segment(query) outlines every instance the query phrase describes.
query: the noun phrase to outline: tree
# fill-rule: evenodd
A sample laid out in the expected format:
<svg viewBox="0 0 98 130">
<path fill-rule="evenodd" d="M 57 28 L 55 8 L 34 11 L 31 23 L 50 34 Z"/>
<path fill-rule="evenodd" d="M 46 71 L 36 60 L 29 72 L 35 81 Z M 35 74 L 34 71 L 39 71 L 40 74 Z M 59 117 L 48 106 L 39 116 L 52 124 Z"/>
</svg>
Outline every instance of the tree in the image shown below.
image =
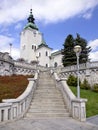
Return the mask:
<svg viewBox="0 0 98 130">
<path fill-rule="evenodd" d="M 67 66 L 68 66 L 76 64 L 76 55 L 74 51 L 75 50 L 73 50 L 75 45 L 80 45 L 82 49 L 79 60 L 81 64 L 82 63 L 85 63 L 90 59 L 88 58 L 89 54 L 90 50 L 91 52 L 91 47 L 87 47 L 87 42 L 84 38 L 80 37 L 80 36 L 78 33 L 75 39 L 73 37 L 70 33 L 65 40 L 64 45 L 63 43 L 64 49 L 62 49 L 62 53 L 63 57 L 62 60 L 64 67 Z"/>
<path fill-rule="evenodd" d="M 83 38 L 79 36 L 81 35 L 77 34 L 77 36 L 75 40 L 75 45 L 80 45 L 82 49 L 79 59 L 80 64 L 81 63 L 85 63 L 90 60 L 89 57 L 89 52 L 91 51 L 91 47 L 87 47 L 87 41 Z"/>
<path fill-rule="evenodd" d="M 62 60 L 64 67 L 66 66 L 73 65 L 71 64 L 76 63 L 76 58 L 75 54 L 73 50 L 74 46 L 74 39 L 72 35 L 70 33 L 65 40 L 64 45 L 63 43 L 64 49 L 63 48 L 62 52 L 63 57 Z"/>
</svg>

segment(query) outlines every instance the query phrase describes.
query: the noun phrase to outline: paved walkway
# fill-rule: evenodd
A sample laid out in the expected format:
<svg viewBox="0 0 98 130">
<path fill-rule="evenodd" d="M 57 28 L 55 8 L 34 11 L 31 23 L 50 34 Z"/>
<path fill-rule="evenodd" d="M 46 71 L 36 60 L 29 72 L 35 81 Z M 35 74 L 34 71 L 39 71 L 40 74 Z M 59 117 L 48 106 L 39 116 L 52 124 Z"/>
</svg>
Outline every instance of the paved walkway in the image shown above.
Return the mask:
<svg viewBox="0 0 98 130">
<path fill-rule="evenodd" d="M 98 126 L 87 122 L 86 123 L 80 122 L 77 121 L 69 117 L 65 117 L 67 118 L 50 119 L 23 119 L 16 121 L 10 123 L 0 124 L 0 130 L 98 130 Z"/>
<path fill-rule="evenodd" d="M 97 115 L 95 116 L 94 116 L 87 118 L 87 121 L 94 124 L 98 125 L 98 115 Z"/>
</svg>

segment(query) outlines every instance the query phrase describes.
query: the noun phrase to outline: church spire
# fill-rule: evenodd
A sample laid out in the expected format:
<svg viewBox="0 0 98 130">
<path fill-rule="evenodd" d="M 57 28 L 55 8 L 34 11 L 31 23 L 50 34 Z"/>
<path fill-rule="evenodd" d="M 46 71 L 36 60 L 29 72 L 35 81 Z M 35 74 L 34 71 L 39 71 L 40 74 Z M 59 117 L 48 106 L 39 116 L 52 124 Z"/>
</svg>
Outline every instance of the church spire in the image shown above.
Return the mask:
<svg viewBox="0 0 98 130">
<path fill-rule="evenodd" d="M 35 21 L 35 17 L 34 19 L 32 12 L 32 9 L 30 9 L 30 13 L 28 19 L 27 18 L 28 22 L 27 24 L 24 28 L 24 29 L 31 28 L 37 30 L 38 30 L 38 29 L 34 21 Z"/>
<path fill-rule="evenodd" d="M 32 23 L 35 24 L 34 21 L 35 20 L 32 13 L 32 9 L 30 9 L 30 14 L 27 20 L 28 20 L 28 23 Z"/>
</svg>

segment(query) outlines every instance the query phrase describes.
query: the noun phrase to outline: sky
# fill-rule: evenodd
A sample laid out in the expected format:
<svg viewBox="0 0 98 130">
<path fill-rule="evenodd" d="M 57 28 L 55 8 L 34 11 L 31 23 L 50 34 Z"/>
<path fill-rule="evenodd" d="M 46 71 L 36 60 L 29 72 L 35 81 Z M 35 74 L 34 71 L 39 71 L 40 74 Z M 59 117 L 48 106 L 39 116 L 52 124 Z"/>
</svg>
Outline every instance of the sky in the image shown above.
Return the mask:
<svg viewBox="0 0 98 130">
<path fill-rule="evenodd" d="M 63 44 L 66 38 L 69 34 L 72 34 L 75 39 L 77 33 L 79 33 L 82 38 L 86 39 L 88 44 L 92 49 L 89 56 L 92 62 L 93 61 L 98 61 L 98 0 L 0 0 L 0 52 L 6 52 L 10 53 L 10 43 L 12 44 L 12 48 L 11 55 L 14 59 L 16 59 L 20 58 L 20 34 L 24 27 L 27 23 L 27 19 L 30 13 L 30 9 L 32 8 L 34 19 L 35 17 L 35 22 L 41 33 L 43 33 L 44 38 L 49 47 L 53 48 L 53 50 L 59 50 L 63 48 Z"/>
</svg>

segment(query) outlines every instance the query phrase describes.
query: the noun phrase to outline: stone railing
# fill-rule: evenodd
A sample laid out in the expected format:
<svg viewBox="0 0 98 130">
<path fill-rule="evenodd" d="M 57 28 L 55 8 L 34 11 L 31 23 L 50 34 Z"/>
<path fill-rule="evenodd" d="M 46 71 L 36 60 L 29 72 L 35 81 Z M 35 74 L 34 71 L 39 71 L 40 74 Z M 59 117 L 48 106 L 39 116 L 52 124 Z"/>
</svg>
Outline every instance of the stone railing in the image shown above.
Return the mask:
<svg viewBox="0 0 98 130">
<path fill-rule="evenodd" d="M 23 94 L 18 97 L 19 98 L 13 99 L 3 99 L 2 102 L 4 103 L 0 103 L 0 122 L 5 122 L 17 119 L 24 116 L 24 115 L 27 111 L 30 105 L 32 97 L 33 97 L 34 90 L 35 90 L 37 85 L 38 73 L 35 73 L 35 77 L 33 78 L 29 78 L 28 81 L 29 79 L 29 83 L 26 89 Z"/>
<path fill-rule="evenodd" d="M 79 77 L 82 83 L 84 80 L 85 78 L 89 83 L 91 85 L 91 89 L 92 88 L 94 84 L 98 83 L 98 61 L 94 62 L 89 62 L 82 64 L 79 65 Z M 77 65 L 71 65 L 73 66 L 63 67 L 58 67 L 54 69 L 53 68 L 54 72 L 58 73 L 60 78 L 68 78 L 70 74 L 76 76 L 77 76 Z"/>
<path fill-rule="evenodd" d="M 36 65 L 33 65 L 29 63 L 20 62 L 16 61 L 14 61 L 14 66 L 25 68 L 32 69 L 36 69 Z"/>
<path fill-rule="evenodd" d="M 53 73 L 53 71 L 50 72 L 52 73 L 56 83 L 56 85 L 60 90 L 63 95 L 64 100 L 67 106 L 67 110 L 68 109 L 70 114 L 73 118 L 78 120 L 81 121 L 86 121 L 86 111 L 85 104 L 87 100 L 88 99 L 83 99 L 79 98 L 81 99 L 76 98 L 76 97 L 72 92 L 66 82 L 66 79 L 65 78 L 61 78 L 61 80 L 58 76 L 57 73 Z"/>
</svg>

